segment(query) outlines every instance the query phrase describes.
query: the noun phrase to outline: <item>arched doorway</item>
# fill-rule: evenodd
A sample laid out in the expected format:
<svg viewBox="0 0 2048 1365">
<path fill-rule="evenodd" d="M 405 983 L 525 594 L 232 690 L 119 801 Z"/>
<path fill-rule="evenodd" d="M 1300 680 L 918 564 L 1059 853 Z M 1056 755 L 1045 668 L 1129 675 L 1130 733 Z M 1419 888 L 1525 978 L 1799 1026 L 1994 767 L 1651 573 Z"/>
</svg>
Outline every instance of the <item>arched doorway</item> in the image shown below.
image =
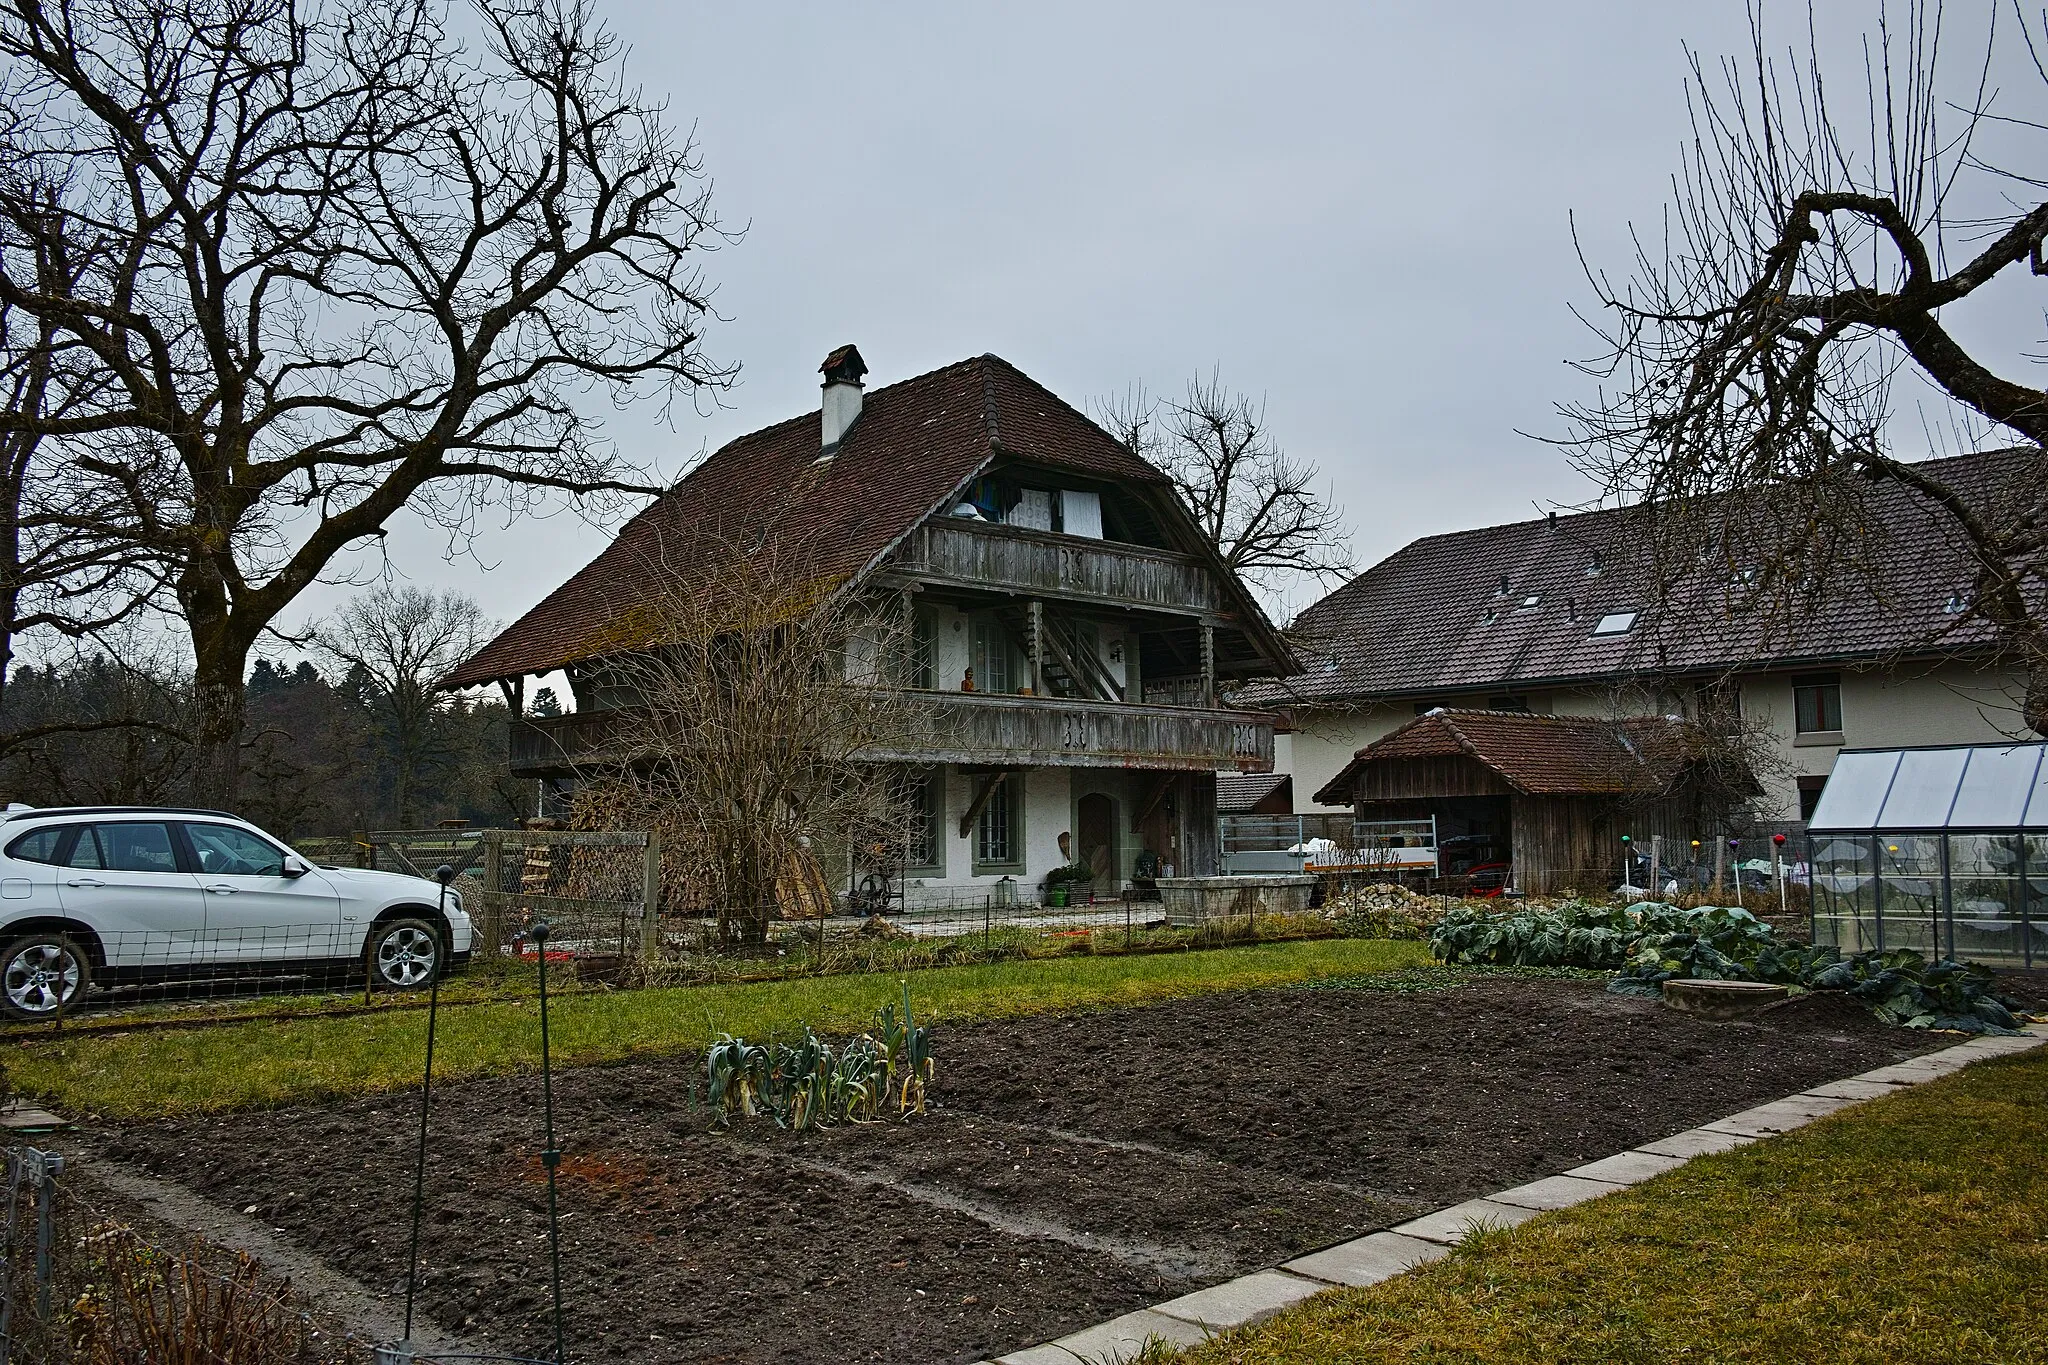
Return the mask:
<svg viewBox="0 0 2048 1365">
<path fill-rule="evenodd" d="M 1099 891 L 1114 890 L 1120 881 L 1121 867 L 1118 855 L 1115 806 L 1111 797 L 1098 793 L 1091 793 L 1080 798 L 1077 808 L 1078 860 L 1091 868 L 1095 885 Z"/>
</svg>

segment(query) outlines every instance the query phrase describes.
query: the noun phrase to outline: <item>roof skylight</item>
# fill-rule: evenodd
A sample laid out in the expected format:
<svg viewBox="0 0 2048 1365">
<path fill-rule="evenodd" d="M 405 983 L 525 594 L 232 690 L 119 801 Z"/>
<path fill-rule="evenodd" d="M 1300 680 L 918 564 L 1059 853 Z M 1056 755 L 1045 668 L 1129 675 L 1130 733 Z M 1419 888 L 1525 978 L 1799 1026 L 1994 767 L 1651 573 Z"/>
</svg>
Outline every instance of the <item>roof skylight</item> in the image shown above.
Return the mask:
<svg viewBox="0 0 2048 1365">
<path fill-rule="evenodd" d="M 1591 633 L 1595 636 L 1615 635 L 1624 634 L 1630 631 L 1636 623 L 1638 613 L 1635 608 L 1604 614 L 1595 625 Z"/>
</svg>

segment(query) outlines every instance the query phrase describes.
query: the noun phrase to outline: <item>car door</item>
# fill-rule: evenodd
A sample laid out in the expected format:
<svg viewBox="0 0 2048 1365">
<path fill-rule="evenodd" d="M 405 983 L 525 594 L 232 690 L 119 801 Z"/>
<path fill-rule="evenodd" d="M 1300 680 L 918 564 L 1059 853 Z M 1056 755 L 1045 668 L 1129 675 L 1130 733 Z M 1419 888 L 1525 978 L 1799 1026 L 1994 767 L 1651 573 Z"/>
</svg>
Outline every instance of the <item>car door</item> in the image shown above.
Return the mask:
<svg viewBox="0 0 2048 1365">
<path fill-rule="evenodd" d="M 176 967 L 202 960 L 206 905 L 197 880 L 182 868 L 168 821 L 122 820 L 80 825 L 75 839 L 61 851 L 57 891 L 65 913 L 91 926 L 101 936 L 109 965 L 150 969 Z"/>
<path fill-rule="evenodd" d="M 206 936 L 210 953 L 219 961 L 259 962 L 333 958 L 348 955 L 341 945 L 341 898 L 316 868 L 291 877 L 285 874 L 286 851 L 253 832 L 231 825 L 192 821 L 182 825 L 206 904 Z"/>
</svg>

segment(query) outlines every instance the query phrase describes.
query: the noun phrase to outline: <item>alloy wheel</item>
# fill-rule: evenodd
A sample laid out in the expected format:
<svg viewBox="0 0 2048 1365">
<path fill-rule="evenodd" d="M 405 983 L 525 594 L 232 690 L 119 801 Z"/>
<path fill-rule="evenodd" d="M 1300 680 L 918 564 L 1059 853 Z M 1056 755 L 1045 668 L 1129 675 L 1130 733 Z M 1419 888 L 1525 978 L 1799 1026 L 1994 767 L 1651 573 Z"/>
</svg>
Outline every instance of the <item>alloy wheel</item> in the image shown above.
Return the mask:
<svg viewBox="0 0 2048 1365">
<path fill-rule="evenodd" d="M 54 1013 L 76 997 L 82 976 L 78 959 L 70 950 L 56 943 L 37 943 L 25 948 L 9 961 L 4 971 L 4 990 L 9 1001 L 23 1014 L 38 1015 Z"/>
<path fill-rule="evenodd" d="M 426 983 L 432 975 L 437 964 L 439 948 L 432 935 L 414 925 L 402 925 L 380 940 L 377 950 L 377 968 L 380 976 L 389 985 L 402 988 L 412 988 Z"/>
</svg>

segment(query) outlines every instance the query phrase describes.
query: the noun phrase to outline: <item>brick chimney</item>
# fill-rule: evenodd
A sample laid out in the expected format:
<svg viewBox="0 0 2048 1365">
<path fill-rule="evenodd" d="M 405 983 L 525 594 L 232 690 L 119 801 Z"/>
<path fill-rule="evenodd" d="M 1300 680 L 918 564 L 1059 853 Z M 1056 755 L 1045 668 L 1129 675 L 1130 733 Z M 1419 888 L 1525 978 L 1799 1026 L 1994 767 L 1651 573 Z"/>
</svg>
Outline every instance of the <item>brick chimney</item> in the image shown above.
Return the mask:
<svg viewBox="0 0 2048 1365">
<path fill-rule="evenodd" d="M 830 458 L 859 416 L 862 408 L 863 390 L 862 379 L 868 369 L 855 346 L 847 345 L 837 348 L 828 355 L 819 369 L 824 376 L 821 410 L 822 444 L 821 459 Z"/>
</svg>

